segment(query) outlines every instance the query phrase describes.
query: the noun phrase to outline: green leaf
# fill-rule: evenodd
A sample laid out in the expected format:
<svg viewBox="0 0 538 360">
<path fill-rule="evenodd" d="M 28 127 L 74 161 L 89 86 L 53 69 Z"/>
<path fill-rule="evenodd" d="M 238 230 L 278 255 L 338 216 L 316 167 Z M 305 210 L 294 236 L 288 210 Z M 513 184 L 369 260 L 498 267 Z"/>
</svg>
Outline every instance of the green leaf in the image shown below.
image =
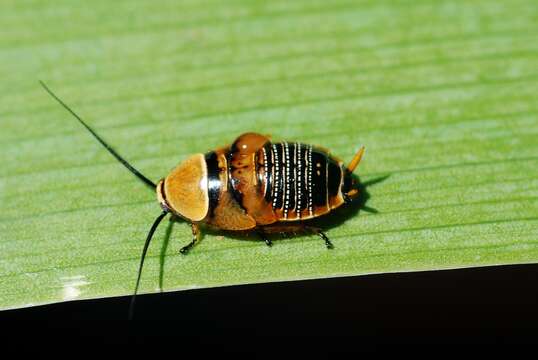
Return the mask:
<svg viewBox="0 0 538 360">
<path fill-rule="evenodd" d="M 0 309 L 68 300 L 132 294 L 144 237 L 160 210 L 154 195 L 119 164 L 63 109 L 37 83 L 41 78 L 141 172 L 157 181 L 189 154 L 206 151 L 231 142 L 242 132 L 255 131 L 285 139 L 321 145 L 348 162 L 361 143 L 368 149 L 358 171 L 367 188 L 366 206 L 377 209 L 378 213 L 345 211 L 335 214 L 327 232 L 336 249 L 329 251 L 315 235 L 276 240 L 272 248 L 250 238 L 210 232 L 188 256 L 178 255 L 178 249 L 190 241 L 190 227 L 184 223 L 160 226 L 150 247 L 141 284 L 142 292 L 373 273 L 538 262 L 538 2 L 530 0 L 500 1 L 270 1 L 140 1 L 48 2 L 8 0 L 1 5 L 0 70 Z"/>
</svg>

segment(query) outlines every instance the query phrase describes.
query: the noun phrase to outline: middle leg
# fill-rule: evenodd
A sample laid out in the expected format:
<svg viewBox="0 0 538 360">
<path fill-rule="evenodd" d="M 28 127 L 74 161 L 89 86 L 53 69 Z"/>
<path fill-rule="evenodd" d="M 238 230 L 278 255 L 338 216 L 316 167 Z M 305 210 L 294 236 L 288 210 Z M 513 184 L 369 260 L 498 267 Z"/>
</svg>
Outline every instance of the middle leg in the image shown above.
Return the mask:
<svg viewBox="0 0 538 360">
<path fill-rule="evenodd" d="M 265 241 L 266 245 L 270 247 L 272 246 L 272 242 L 267 236 L 264 230 L 260 227 L 261 228 L 257 228 L 256 231 L 259 237 L 264 241 Z"/>
</svg>

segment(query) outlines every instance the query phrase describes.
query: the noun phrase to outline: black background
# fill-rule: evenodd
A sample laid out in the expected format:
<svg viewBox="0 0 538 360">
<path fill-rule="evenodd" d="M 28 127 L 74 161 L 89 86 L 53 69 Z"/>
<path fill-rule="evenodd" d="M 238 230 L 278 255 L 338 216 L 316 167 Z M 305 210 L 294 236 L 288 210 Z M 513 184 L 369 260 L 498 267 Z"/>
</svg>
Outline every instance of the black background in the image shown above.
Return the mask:
<svg viewBox="0 0 538 360">
<path fill-rule="evenodd" d="M 477 347 L 485 345 L 532 345 L 538 343 L 538 265 L 516 265 L 468 269 L 374 275 L 355 277 L 238 286 L 138 296 L 136 310 L 136 320 L 163 320 L 126 322 L 129 301 L 127 297 L 71 302 L 0 312 L 0 321 L 14 338 L 22 334 L 26 337 L 30 328 L 25 320 L 40 320 L 38 335 L 43 340 L 43 335 L 61 332 L 61 338 L 79 339 L 83 342 L 91 338 L 91 343 L 128 344 L 153 344 L 180 349 L 209 345 L 227 351 L 263 351 L 283 342 L 314 344 L 316 351 L 327 352 L 344 350 L 358 352 L 378 349 L 386 344 L 406 345 L 413 344 L 447 345 L 464 344 Z M 73 320 L 107 320 L 107 322 L 82 322 Z M 108 320 L 121 320 L 113 323 Z"/>
</svg>

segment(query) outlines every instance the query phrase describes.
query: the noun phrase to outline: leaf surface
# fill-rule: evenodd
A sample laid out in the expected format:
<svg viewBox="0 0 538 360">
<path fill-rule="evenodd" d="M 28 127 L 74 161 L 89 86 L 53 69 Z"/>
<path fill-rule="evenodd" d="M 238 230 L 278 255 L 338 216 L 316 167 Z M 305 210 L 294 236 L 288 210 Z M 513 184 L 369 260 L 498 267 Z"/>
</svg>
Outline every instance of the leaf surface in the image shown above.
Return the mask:
<svg viewBox="0 0 538 360">
<path fill-rule="evenodd" d="M 538 256 L 538 2 L 527 0 L 503 1 L 271 1 L 141 1 L 48 2 L 5 1 L 0 12 L 0 91 L 0 308 L 13 308 L 67 300 L 132 294 L 143 239 L 160 210 L 155 196 L 117 162 L 66 112 L 39 87 L 38 80 L 43 80 L 140 171 L 156 182 L 191 153 L 204 152 L 231 142 L 242 132 L 255 131 L 283 139 L 322 145 L 348 162 L 362 143 L 368 149 L 358 171 L 368 194 L 363 205 L 377 209 L 378 213 L 343 211 L 335 215 L 327 232 L 336 248 L 328 252 L 319 238 L 305 235 L 276 241 L 271 249 L 252 237 L 236 237 L 210 232 L 187 257 L 177 251 L 191 240 L 187 223 L 160 226 L 150 247 L 141 284 L 142 292 L 375 273 L 537 262 Z"/>
</svg>

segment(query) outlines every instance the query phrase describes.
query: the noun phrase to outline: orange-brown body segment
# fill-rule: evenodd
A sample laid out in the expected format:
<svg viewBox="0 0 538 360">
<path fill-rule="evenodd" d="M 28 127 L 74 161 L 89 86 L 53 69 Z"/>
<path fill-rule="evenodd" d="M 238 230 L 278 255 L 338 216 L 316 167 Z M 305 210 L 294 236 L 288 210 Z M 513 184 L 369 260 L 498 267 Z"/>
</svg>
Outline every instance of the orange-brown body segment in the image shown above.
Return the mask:
<svg viewBox="0 0 538 360">
<path fill-rule="evenodd" d="M 228 174 L 228 162 L 227 157 L 230 149 L 226 147 L 215 151 L 217 158 L 219 173 L 220 186 L 218 194 L 218 201 L 213 210 L 205 219 L 205 223 L 215 228 L 234 231 L 246 230 L 255 228 L 257 224 L 254 218 L 247 213 L 234 198 L 233 191 Z"/>
</svg>

